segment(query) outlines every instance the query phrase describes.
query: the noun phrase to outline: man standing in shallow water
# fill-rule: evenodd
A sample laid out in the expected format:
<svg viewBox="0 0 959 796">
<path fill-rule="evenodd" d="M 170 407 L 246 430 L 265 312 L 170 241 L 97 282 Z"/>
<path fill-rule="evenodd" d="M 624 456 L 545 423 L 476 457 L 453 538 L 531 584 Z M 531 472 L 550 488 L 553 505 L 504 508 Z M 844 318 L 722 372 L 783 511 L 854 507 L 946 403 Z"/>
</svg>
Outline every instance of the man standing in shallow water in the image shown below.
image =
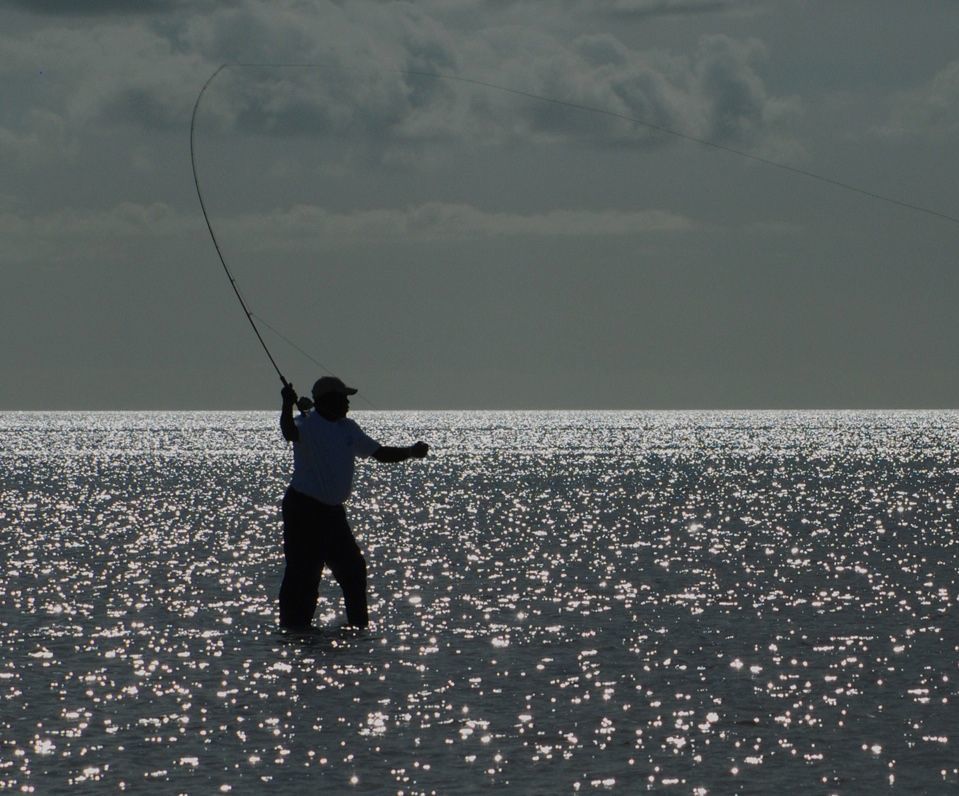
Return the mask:
<svg viewBox="0 0 959 796">
<path fill-rule="evenodd" d="M 314 409 L 294 419 L 293 408 L 298 402 L 292 385 L 287 384 L 282 391 L 281 430 L 285 439 L 293 443 L 294 459 L 293 477 L 282 504 L 286 566 L 279 597 L 281 627 L 293 630 L 309 629 L 317 605 L 319 585 L 324 565 L 328 565 L 343 591 L 348 625 L 365 628 L 369 622 L 366 589 L 366 563 L 347 521 L 343 504 L 351 493 L 355 457 L 371 457 L 381 462 L 394 463 L 427 456 L 428 446 L 422 441 L 408 447 L 382 446 L 363 432 L 353 420 L 345 418 L 349 408 L 349 396 L 358 392 L 335 377 L 319 378 L 312 388 Z"/>
</svg>

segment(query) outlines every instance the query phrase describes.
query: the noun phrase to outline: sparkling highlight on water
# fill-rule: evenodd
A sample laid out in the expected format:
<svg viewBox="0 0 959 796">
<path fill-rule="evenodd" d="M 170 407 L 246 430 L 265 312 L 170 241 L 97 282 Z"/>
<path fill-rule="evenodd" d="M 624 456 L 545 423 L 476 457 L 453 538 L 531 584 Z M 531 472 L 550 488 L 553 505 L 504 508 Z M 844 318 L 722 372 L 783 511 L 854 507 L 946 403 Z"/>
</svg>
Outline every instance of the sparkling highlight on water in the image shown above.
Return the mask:
<svg viewBox="0 0 959 796">
<path fill-rule="evenodd" d="M 427 460 L 390 468 L 361 463 L 349 515 L 370 563 L 371 631 L 342 630 L 342 601 L 332 577 L 325 578 L 313 635 L 284 635 L 276 630 L 276 596 L 282 571 L 279 506 L 291 465 L 273 413 L 0 413 L 0 537 L 4 558 L 0 588 L 0 787 L 29 790 L 139 789 L 150 782 L 175 791 L 255 792 L 271 786 L 315 792 L 470 793 L 509 787 L 519 792 L 862 792 L 869 788 L 934 793 L 959 788 L 957 694 L 959 647 L 955 505 L 959 473 L 959 415 L 951 413 L 356 413 L 376 438 L 425 438 L 434 452 Z"/>
</svg>

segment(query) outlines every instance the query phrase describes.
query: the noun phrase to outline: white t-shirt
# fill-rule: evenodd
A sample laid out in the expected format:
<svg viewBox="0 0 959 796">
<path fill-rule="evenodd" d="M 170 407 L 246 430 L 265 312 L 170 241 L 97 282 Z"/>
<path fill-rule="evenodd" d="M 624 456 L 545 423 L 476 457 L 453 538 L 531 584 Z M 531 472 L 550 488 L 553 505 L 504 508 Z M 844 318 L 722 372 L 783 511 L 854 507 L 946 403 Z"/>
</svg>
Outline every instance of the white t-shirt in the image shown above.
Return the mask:
<svg viewBox="0 0 959 796">
<path fill-rule="evenodd" d="M 327 505 L 340 505 L 348 499 L 351 491 L 354 472 L 354 458 L 359 457 L 370 457 L 381 445 L 365 434 L 353 420 L 346 418 L 331 422 L 312 410 L 304 415 L 297 416 L 294 421 L 299 433 L 299 440 L 293 444 L 294 460 L 294 471 L 291 483 L 292 488 Z"/>
</svg>

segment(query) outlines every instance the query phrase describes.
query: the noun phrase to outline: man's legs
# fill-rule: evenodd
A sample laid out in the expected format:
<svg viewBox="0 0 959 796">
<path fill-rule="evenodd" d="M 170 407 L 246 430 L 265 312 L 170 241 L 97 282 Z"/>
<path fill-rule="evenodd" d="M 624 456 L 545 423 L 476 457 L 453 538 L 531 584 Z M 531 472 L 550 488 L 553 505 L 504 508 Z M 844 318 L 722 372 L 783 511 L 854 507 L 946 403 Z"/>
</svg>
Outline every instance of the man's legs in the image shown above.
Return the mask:
<svg viewBox="0 0 959 796">
<path fill-rule="evenodd" d="M 341 518 L 329 527 L 326 548 L 326 561 L 343 592 L 348 624 L 357 627 L 366 627 L 369 622 L 366 588 L 367 578 L 367 566 L 346 519 L 345 513 L 340 509 L 342 513 Z"/>
<path fill-rule="evenodd" d="M 282 509 L 284 528 L 284 550 L 286 566 L 279 596 L 280 624 L 283 628 L 304 629 L 310 626 L 318 602 L 318 589 L 324 563 L 321 551 L 317 542 L 317 518 L 311 508 L 309 499 L 289 489 L 283 500 Z"/>
</svg>

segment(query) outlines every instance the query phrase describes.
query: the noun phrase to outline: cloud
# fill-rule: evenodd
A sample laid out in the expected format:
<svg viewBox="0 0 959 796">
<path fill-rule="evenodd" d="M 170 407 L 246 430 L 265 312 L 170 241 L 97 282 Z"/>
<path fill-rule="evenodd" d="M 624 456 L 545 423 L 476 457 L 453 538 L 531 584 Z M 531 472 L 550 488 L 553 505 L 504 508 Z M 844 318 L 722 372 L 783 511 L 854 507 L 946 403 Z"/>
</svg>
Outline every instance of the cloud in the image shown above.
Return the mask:
<svg viewBox="0 0 959 796">
<path fill-rule="evenodd" d="M 947 65 L 926 84 L 908 92 L 904 92 L 895 97 L 888 121 L 878 129 L 878 133 L 889 136 L 919 136 L 936 137 L 955 136 L 959 131 L 959 59 Z"/>
<path fill-rule="evenodd" d="M 580 0 L 577 4 L 581 10 L 587 13 L 607 13 L 634 16 L 671 16 L 721 12 L 755 5 L 754 0 Z"/>
<path fill-rule="evenodd" d="M 488 145 L 523 142 L 581 144 L 603 147 L 662 145 L 668 137 L 630 119 L 721 143 L 767 148 L 771 141 L 791 141 L 787 128 L 802 111 L 797 99 L 773 96 L 757 69 L 765 57 L 765 48 L 756 40 L 738 41 L 725 36 L 704 37 L 691 55 L 636 51 L 611 34 L 578 36 L 567 43 L 545 33 L 516 28 L 490 29 L 460 40 L 434 22 L 432 28 L 403 18 L 404 11 L 393 11 L 400 16 L 392 29 L 416 30 L 416 35 L 400 35 L 402 46 L 391 53 L 391 60 L 372 60 L 362 47 L 326 55 L 319 66 L 298 68 L 234 68 L 211 93 L 210 104 L 218 119 L 251 134 L 338 136 L 386 153 L 396 149 L 429 149 L 446 142 Z"/>
<path fill-rule="evenodd" d="M 17 35 L 0 33 L 0 77 L 16 87 L 0 112 L 0 149 L 8 179 L 31 163 L 111 164 L 110 173 L 95 178 L 117 186 L 118 198 L 132 197 L 130 174 L 150 174 L 158 188 L 150 197 L 174 202 L 183 184 L 173 185 L 174 168 L 151 173 L 151 165 L 182 154 L 196 92 L 219 64 L 228 61 L 323 64 L 310 68 L 272 67 L 226 69 L 206 92 L 197 125 L 201 173 L 217 147 L 217 130 L 245 152 L 279 153 L 291 161 L 314 148 L 330 154 L 330 163 L 346 172 L 398 167 L 426 171 L 465 155 L 487 162 L 533 149 L 556 160 L 572 148 L 637 149 L 671 146 L 672 138 L 622 118 L 573 108 L 559 103 L 588 106 L 776 158 L 793 156 L 796 145 L 789 131 L 801 110 L 797 101 L 771 92 L 763 75 L 766 52 L 760 41 L 722 36 L 704 37 L 688 52 L 635 48 L 615 34 L 567 34 L 553 27 L 490 26 L 471 29 L 416 3 L 278 1 L 201 5 L 195 13 L 150 19 L 109 15 L 80 23 L 55 19 Z M 542 100 L 471 82 L 452 80 L 456 75 L 558 100 Z M 260 146 L 257 136 L 292 139 L 288 146 Z M 263 173 L 278 167 L 264 155 Z M 33 196 L 46 189 L 37 184 L 25 190 Z M 494 13 L 478 21 L 498 20 Z"/>
<path fill-rule="evenodd" d="M 97 257 L 113 257 L 124 252 L 122 247 L 130 245 L 140 248 L 164 240 L 179 238 L 185 234 L 198 233 L 202 230 L 202 218 L 178 212 L 164 203 L 144 204 L 124 202 L 103 210 L 82 210 L 68 208 L 46 213 L 29 215 L 14 209 L 0 210 L 0 238 L 3 242 L 2 258 L 6 262 L 75 262 Z"/>
<path fill-rule="evenodd" d="M 759 0 L 442 0 L 438 2 L 433 1 L 432 7 L 438 11 L 451 8 L 461 12 L 465 9 L 482 10 L 487 12 L 508 15 L 524 11 L 534 12 L 542 16 L 545 9 L 550 9 L 548 13 L 555 14 L 557 9 L 564 15 L 574 12 L 580 15 L 602 16 L 607 15 L 618 15 L 634 17 L 648 17 L 704 14 L 755 9 Z"/>
<path fill-rule="evenodd" d="M 755 66 L 765 57 L 764 47 L 756 40 L 738 41 L 725 36 L 703 36 L 696 51 L 689 56 L 676 56 L 661 52 L 642 52 L 631 49 L 610 33 L 577 37 L 568 49 L 551 45 L 539 51 L 517 48 L 509 41 L 499 54 L 500 60 L 512 61 L 516 81 L 522 72 L 535 84 L 534 92 L 566 101 L 602 109 L 690 135 L 723 143 L 754 141 L 794 112 L 791 102 L 770 96 Z M 577 139 L 586 136 L 599 143 L 612 141 L 621 144 L 663 143 L 662 135 L 621 119 L 571 114 L 533 103 L 530 109 L 534 127 L 543 130 L 560 130 Z"/>
<path fill-rule="evenodd" d="M 745 224 L 743 228 L 746 233 L 761 236 L 792 236 L 802 234 L 805 230 L 805 226 L 794 221 L 780 220 L 769 220 L 767 221 L 754 221 Z"/>
<path fill-rule="evenodd" d="M 134 126 L 149 132 L 184 129 L 200 84 L 223 62 L 311 64 L 305 67 L 233 67 L 222 74 L 204 97 L 200 124 L 268 136 L 325 136 L 350 141 L 362 157 L 401 160 L 435 153 L 443 144 L 482 146 L 527 142 L 640 147 L 663 144 L 668 139 L 630 121 L 563 106 L 564 102 L 595 107 L 695 136 L 768 151 L 770 142 L 788 141 L 787 126 L 801 110 L 795 100 L 772 95 L 760 74 L 766 51 L 759 42 L 711 35 L 688 55 L 634 49 L 612 34 L 564 36 L 522 26 L 454 28 L 438 14 L 412 3 L 320 2 L 308 4 L 282 0 L 206 6 L 186 16 L 165 15 L 147 26 L 141 19 L 110 16 L 93 26 L 46 26 L 29 35 L 0 37 L 5 56 L 0 75 L 19 75 L 42 66 L 61 93 L 38 96 L 38 106 L 62 116 L 72 130 L 81 131 L 95 124 Z M 611 5 L 655 9 L 707 7 L 696 0 L 620 1 Z M 543 100 L 452 78 L 459 76 L 549 98 Z M 105 11 L 114 6 L 105 1 L 95 6 Z"/>
<path fill-rule="evenodd" d="M 9 82 L 23 79 L 23 75 L 30 75 L 29 96 L 34 109 L 59 114 L 77 134 L 92 123 L 125 124 L 133 123 L 146 130 L 181 128 L 192 107 L 191 91 L 184 89 L 196 85 L 198 76 L 207 70 L 199 57 L 178 51 L 168 38 L 137 23 L 112 20 L 91 26 L 77 27 L 62 25 L 43 27 L 28 35 L 0 35 L 0 48 L 4 53 L 0 68 L 0 76 Z M 9 104 L 4 110 L 4 116 L 11 116 L 17 107 Z"/>
<path fill-rule="evenodd" d="M 44 214 L 29 216 L 8 212 L 0 214 L 0 232 L 11 237 L 28 235 L 50 239 L 59 237 L 110 238 L 138 237 L 144 235 L 164 235 L 182 232 L 185 216 L 164 203 L 143 204 L 124 202 L 105 210 L 82 210 L 67 208 Z M 189 224 L 198 228 L 195 218 Z"/>
<path fill-rule="evenodd" d="M 601 210 L 569 209 L 527 213 L 490 212 L 468 204 L 429 202 L 402 208 L 380 208 L 338 213 L 315 205 L 300 205 L 267 213 L 234 215 L 216 220 L 215 229 L 223 244 L 246 251 L 285 251 L 328 245 L 355 245 L 368 242 L 458 240 L 511 237 L 620 237 L 670 234 L 694 229 L 697 225 L 687 217 L 660 210 Z M 3 259 L 7 262 L 78 262 L 100 257 L 127 257 L 131 251 L 182 241 L 186 236 L 206 234 L 200 214 L 181 212 L 164 203 L 145 204 L 126 202 L 101 210 L 64 209 L 43 214 L 26 215 L 11 205 L 0 205 L 0 238 L 3 242 Z"/>
<path fill-rule="evenodd" d="M 107 15 L 149 15 L 179 11 L 190 4 L 185 0 L 7 0 L 8 5 L 29 13 L 42 15 L 84 17 Z"/>
<path fill-rule="evenodd" d="M 403 208 L 370 209 L 345 213 L 331 212 L 319 206 L 301 205 L 267 214 L 235 217 L 221 225 L 232 239 L 244 238 L 254 246 L 258 240 L 269 246 L 299 246 L 332 243 L 401 240 L 446 240 L 525 236 L 530 237 L 637 236 L 687 231 L 695 226 L 691 219 L 661 210 L 601 210 L 567 209 L 525 214 L 487 211 L 468 204 L 430 202 Z"/>
<path fill-rule="evenodd" d="M 68 134 L 64 120 L 60 115 L 48 110 L 35 108 L 28 111 L 17 122 L 16 128 L 0 126 L 0 158 L 20 169 L 30 169 L 59 157 L 70 157 L 77 149 Z"/>
</svg>

